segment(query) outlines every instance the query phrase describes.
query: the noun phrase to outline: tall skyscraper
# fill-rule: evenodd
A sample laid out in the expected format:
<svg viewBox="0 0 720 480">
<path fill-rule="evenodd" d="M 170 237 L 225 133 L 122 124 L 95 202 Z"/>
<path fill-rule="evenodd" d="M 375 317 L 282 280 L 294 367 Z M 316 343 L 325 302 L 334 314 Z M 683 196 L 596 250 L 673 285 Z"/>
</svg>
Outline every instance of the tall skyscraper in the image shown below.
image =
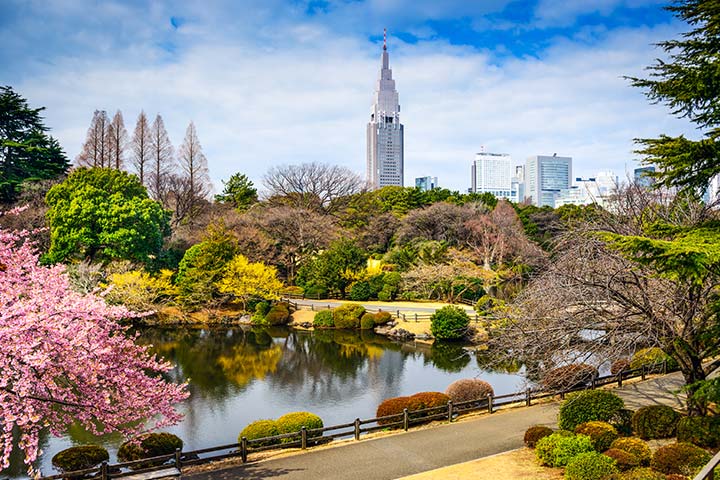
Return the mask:
<svg viewBox="0 0 720 480">
<path fill-rule="evenodd" d="M 425 177 L 419 177 L 415 178 L 415 187 L 420 189 L 424 191 L 428 191 L 439 187 L 438 185 L 438 181 L 437 177 L 432 177 L 429 176 Z"/>
<path fill-rule="evenodd" d="M 513 169 L 512 160 L 509 154 L 492 153 L 482 152 L 477 154 L 471 168 L 472 182 L 471 191 L 477 193 L 490 193 L 499 198 L 505 198 L 514 202 L 517 195 L 517 191 L 513 196 L 512 185 Z"/>
<path fill-rule="evenodd" d="M 560 157 L 555 154 L 551 156 L 536 155 L 528 158 L 525 167 L 525 196 L 530 198 L 532 203 L 537 206 L 555 206 L 555 200 L 559 195 L 561 190 L 570 188 L 572 176 L 572 157 Z"/>
<path fill-rule="evenodd" d="M 371 110 L 370 121 L 367 126 L 367 178 L 370 188 L 376 189 L 386 186 L 403 186 L 404 166 L 404 127 L 400 122 L 400 112 L 399 97 L 389 64 L 386 31 L 384 37 L 380 74 L 374 95 L 374 100 Z"/>
</svg>

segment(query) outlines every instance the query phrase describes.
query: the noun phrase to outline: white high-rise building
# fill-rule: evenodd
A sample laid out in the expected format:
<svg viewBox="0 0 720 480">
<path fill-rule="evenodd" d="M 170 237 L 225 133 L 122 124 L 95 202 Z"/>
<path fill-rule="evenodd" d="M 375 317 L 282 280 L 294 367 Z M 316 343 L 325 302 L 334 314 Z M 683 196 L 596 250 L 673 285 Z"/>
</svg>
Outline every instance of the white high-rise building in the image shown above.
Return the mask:
<svg viewBox="0 0 720 480">
<path fill-rule="evenodd" d="M 513 193 L 512 187 L 513 173 L 513 167 L 512 160 L 509 154 L 493 153 L 482 152 L 477 154 L 471 168 L 472 182 L 471 191 L 475 193 L 490 193 L 499 198 L 505 198 L 512 201 L 516 201 L 517 192 Z"/>
<path fill-rule="evenodd" d="M 370 188 L 377 189 L 386 186 L 403 186 L 404 168 L 404 128 L 400 121 L 399 95 L 395 87 L 395 82 L 392 77 L 392 71 L 389 66 L 389 59 L 385 32 L 381 62 L 380 75 L 376 85 L 370 120 L 367 126 L 367 178 Z"/>
<path fill-rule="evenodd" d="M 533 205 L 540 206 L 546 206 L 555 207 L 555 201 L 562 189 L 569 189 L 571 186 L 572 172 L 572 157 L 561 157 L 555 154 L 551 156 L 536 155 L 528 158 L 525 165 L 525 196 L 530 198 Z"/>
</svg>

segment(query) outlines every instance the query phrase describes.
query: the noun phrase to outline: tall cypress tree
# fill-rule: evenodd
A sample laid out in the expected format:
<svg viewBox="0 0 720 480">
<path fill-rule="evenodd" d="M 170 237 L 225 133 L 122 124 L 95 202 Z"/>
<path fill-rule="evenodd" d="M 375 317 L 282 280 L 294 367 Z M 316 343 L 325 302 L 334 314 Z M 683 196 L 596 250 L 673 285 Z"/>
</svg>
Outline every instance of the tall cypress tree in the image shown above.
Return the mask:
<svg viewBox="0 0 720 480">
<path fill-rule="evenodd" d="M 56 139 L 47 134 L 48 129 L 43 123 L 43 119 L 40 114 L 45 108 L 30 108 L 26 100 L 8 86 L 0 87 L 0 202 L 13 202 L 18 192 L 18 186 L 24 181 L 54 178 L 65 173 L 69 167 L 69 161 Z"/>
</svg>

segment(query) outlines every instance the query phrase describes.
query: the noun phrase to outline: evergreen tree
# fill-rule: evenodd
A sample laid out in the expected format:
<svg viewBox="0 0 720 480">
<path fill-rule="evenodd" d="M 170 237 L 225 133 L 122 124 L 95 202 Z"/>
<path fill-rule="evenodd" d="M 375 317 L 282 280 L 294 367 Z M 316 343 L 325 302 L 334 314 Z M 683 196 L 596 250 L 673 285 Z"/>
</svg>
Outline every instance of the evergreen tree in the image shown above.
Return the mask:
<svg viewBox="0 0 720 480">
<path fill-rule="evenodd" d="M 244 211 L 257 202 L 258 200 L 257 190 L 247 176 L 239 173 L 235 173 L 227 181 L 223 181 L 224 188 L 222 193 L 215 196 L 215 201 L 219 203 L 225 203 L 233 205 L 239 211 Z"/>
<path fill-rule="evenodd" d="M 8 86 L 0 87 L 0 202 L 12 202 L 18 193 L 18 186 L 24 181 L 55 178 L 66 172 L 69 166 L 68 159 L 57 141 L 46 133 L 48 129 L 43 123 L 40 113 L 44 108 L 30 108 L 26 100 Z"/>
</svg>

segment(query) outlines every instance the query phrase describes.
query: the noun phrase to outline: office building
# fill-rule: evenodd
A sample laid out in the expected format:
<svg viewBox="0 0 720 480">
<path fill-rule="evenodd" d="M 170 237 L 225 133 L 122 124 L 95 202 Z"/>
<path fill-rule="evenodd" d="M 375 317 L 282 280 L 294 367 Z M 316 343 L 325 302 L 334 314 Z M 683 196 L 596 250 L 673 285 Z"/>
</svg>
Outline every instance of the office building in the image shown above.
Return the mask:
<svg viewBox="0 0 720 480">
<path fill-rule="evenodd" d="M 593 204 L 605 206 L 612 195 L 617 190 L 618 184 L 618 177 L 611 171 L 601 171 L 596 176 L 585 179 L 577 177 L 571 187 L 566 189 L 562 189 L 555 200 L 555 208 L 565 205 L 575 205 L 579 206 Z"/>
<path fill-rule="evenodd" d="M 551 156 L 538 155 L 529 157 L 526 162 L 524 171 L 525 181 L 525 195 L 535 206 L 546 206 L 555 207 L 555 201 L 563 189 L 569 189 L 571 186 L 572 172 L 572 157 L 558 157 L 556 153 Z"/>
<path fill-rule="evenodd" d="M 645 187 L 650 187 L 654 185 L 655 179 L 650 175 L 656 171 L 655 166 L 649 166 L 645 167 L 634 168 L 634 180 L 636 184 Z"/>
<path fill-rule="evenodd" d="M 432 177 L 429 176 L 425 177 L 420 177 L 415 179 L 415 187 L 420 189 L 424 191 L 428 191 L 433 189 L 438 188 L 438 181 L 437 177 Z"/>
<path fill-rule="evenodd" d="M 514 201 L 513 197 L 518 195 L 513 193 L 512 187 L 513 169 L 512 159 L 509 154 L 481 152 L 476 154 L 476 156 L 471 167 L 471 191 L 474 193 L 490 193 L 499 198 L 503 198 Z"/>
</svg>

